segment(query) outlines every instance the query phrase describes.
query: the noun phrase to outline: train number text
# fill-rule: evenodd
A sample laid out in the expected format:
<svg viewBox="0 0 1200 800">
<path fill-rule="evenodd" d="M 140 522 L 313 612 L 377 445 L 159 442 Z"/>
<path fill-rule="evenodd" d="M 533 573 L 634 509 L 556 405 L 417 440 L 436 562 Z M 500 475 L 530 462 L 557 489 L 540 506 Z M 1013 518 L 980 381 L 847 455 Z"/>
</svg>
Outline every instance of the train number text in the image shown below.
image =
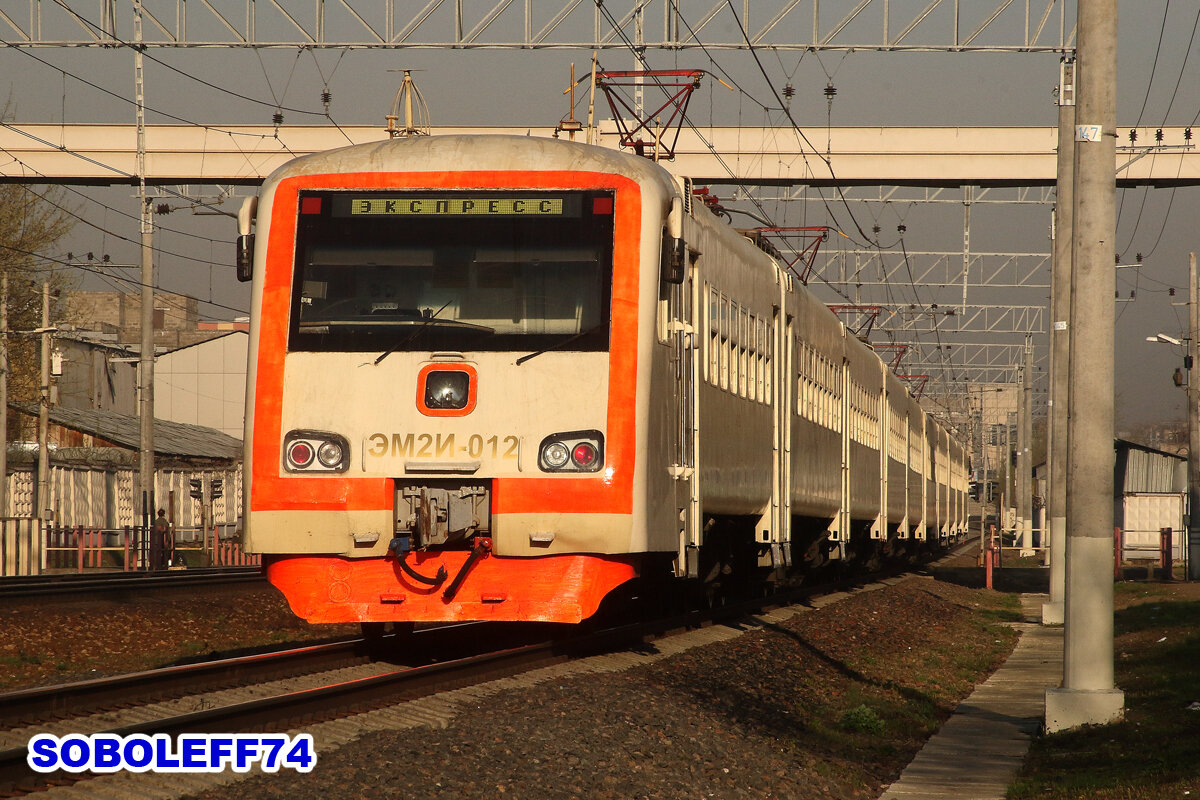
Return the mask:
<svg viewBox="0 0 1200 800">
<path fill-rule="evenodd" d="M 517 459 L 519 450 L 519 437 L 512 435 L 489 435 L 475 434 L 464 436 L 453 434 L 408 433 L 404 434 L 394 433 L 389 436 L 383 433 L 374 433 L 366 437 L 365 451 L 368 456 L 375 457 L 420 458 L 451 458 L 465 456 L 472 458 Z"/>
</svg>

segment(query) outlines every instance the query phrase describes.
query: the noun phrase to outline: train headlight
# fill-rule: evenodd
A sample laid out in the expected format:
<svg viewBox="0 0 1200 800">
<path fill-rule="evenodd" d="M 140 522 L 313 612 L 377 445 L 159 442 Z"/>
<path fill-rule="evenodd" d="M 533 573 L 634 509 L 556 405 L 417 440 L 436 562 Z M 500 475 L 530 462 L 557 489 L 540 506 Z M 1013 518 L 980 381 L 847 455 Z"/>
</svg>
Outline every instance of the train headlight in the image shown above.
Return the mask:
<svg viewBox="0 0 1200 800">
<path fill-rule="evenodd" d="M 443 409 L 454 410 L 465 409 L 469 397 L 470 379 L 467 372 L 455 370 L 437 370 L 427 373 L 425 380 L 424 404 L 430 409 Z"/>
<path fill-rule="evenodd" d="M 323 473 L 344 472 L 349 468 L 350 451 L 348 441 L 340 434 L 309 430 L 291 430 L 284 436 L 284 468 L 290 472 Z"/>
<path fill-rule="evenodd" d="M 555 441 L 546 445 L 542 452 L 542 458 L 545 465 L 553 469 L 559 469 L 568 463 L 569 456 L 569 452 L 567 448 L 563 443 Z"/>
<path fill-rule="evenodd" d="M 317 453 L 317 457 L 321 464 L 327 468 L 336 468 L 342 461 L 344 456 L 344 452 L 340 443 L 333 441 L 326 441 L 319 446 Z"/>
<path fill-rule="evenodd" d="M 539 468 L 546 472 L 597 472 L 603 467 L 603 434 L 596 430 L 584 430 L 552 434 L 544 438 L 539 448 Z"/>
</svg>

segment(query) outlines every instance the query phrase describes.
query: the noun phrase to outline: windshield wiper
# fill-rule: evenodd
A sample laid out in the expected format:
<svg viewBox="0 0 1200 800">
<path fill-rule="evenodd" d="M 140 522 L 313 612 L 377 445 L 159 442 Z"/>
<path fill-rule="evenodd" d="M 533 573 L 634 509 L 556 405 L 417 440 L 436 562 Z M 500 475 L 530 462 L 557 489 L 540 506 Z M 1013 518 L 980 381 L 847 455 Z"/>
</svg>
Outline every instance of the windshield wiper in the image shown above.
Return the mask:
<svg viewBox="0 0 1200 800">
<path fill-rule="evenodd" d="M 608 323 L 601 323 L 575 334 L 553 345 L 520 357 L 515 361 L 515 365 L 519 366 L 528 361 L 546 352 L 561 349 L 598 330 Z"/>
<path fill-rule="evenodd" d="M 438 319 L 437 314 L 441 313 L 453 300 L 446 302 L 442 307 L 428 316 L 421 319 L 416 328 L 406 336 L 399 339 L 374 360 L 372 364 L 377 365 L 389 355 L 411 342 L 431 326 L 453 328 L 494 333 L 494 328 L 487 326 L 458 320 L 446 319 Z M 414 320 L 410 322 L 416 323 L 418 321 Z"/>
</svg>

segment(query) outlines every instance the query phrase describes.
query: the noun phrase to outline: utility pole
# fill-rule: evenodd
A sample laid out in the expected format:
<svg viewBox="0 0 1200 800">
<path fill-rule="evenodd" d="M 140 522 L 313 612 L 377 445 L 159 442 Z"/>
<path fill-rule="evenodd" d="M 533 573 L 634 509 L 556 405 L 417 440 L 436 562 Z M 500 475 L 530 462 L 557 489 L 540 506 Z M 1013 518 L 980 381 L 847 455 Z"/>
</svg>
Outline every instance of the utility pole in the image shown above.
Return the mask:
<svg viewBox="0 0 1200 800">
<path fill-rule="evenodd" d="M 1188 462 L 1188 531 L 1186 549 L 1188 580 L 1200 580 L 1200 462 L 1200 372 L 1193 376 L 1200 353 L 1200 283 L 1198 279 L 1196 253 L 1192 252 L 1189 258 L 1189 320 L 1187 400 L 1188 406 L 1189 453 Z"/>
<path fill-rule="evenodd" d="M 1064 621 L 1066 513 L 1067 438 L 1069 407 L 1067 401 L 1069 373 L 1069 329 L 1072 267 L 1075 94 L 1075 60 L 1066 56 L 1060 66 L 1058 141 L 1056 199 L 1053 220 L 1053 260 L 1051 298 L 1049 427 L 1049 495 L 1048 510 L 1050 581 L 1049 602 L 1042 606 L 1042 624 L 1060 624 Z"/>
<path fill-rule="evenodd" d="M 1114 389 L 1115 195 L 1117 0 L 1078 0 L 1076 162 L 1074 177 L 1074 278 L 1070 329 L 1068 466 L 1066 579 L 1064 642 L 1064 674 L 1061 688 L 1046 691 L 1046 731 L 1052 732 L 1114 721 L 1122 716 L 1125 695 L 1114 686 L 1113 581 Z"/>
<path fill-rule="evenodd" d="M 38 441 L 39 446 L 37 500 L 36 510 L 39 518 L 49 522 L 51 514 L 49 447 L 50 368 L 51 354 L 50 329 L 50 286 L 48 280 L 43 282 L 42 295 L 41 348 Z"/>
<path fill-rule="evenodd" d="M 1022 449 L 1021 456 L 1022 469 L 1019 475 L 1020 487 L 1020 512 L 1022 520 L 1022 556 L 1033 555 L 1033 528 L 1034 524 L 1032 494 L 1033 490 L 1032 436 L 1033 394 L 1033 349 L 1032 334 L 1026 334 L 1025 343 L 1021 408 L 1023 413 L 1021 424 L 1022 428 L 1019 434 Z"/>
<path fill-rule="evenodd" d="M 142 46 L 142 0 L 135 0 L 134 7 L 136 109 L 137 123 L 137 163 L 141 212 L 141 336 L 139 378 L 140 447 L 139 470 L 139 485 L 141 497 L 142 525 L 148 531 L 154 517 L 154 359 L 154 314 L 152 221 L 150 205 L 146 193 L 145 103 Z"/>
<path fill-rule="evenodd" d="M 8 273 L 5 269 L 0 279 L 0 412 L 2 416 L 0 420 L 0 517 L 8 517 L 7 447 L 8 443 L 7 430 L 8 415 L 7 411 L 8 377 Z"/>
</svg>

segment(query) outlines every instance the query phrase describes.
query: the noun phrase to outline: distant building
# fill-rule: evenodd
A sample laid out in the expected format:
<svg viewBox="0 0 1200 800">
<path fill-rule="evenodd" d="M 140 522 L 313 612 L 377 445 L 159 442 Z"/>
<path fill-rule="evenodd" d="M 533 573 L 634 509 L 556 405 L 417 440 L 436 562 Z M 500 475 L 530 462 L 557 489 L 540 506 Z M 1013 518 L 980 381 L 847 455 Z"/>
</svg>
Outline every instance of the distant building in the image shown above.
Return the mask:
<svg viewBox="0 0 1200 800">
<path fill-rule="evenodd" d="M 103 342 L 61 331 L 53 338 L 52 379 L 52 405 L 69 408 L 106 410 L 127 414 L 137 414 L 137 351 L 117 344 Z"/>
<path fill-rule="evenodd" d="M 67 319 L 79 326 L 114 338 L 114 343 L 141 346 L 141 293 L 97 292 L 72 292 L 65 299 Z M 176 348 L 192 344 L 219 335 L 219 331 L 202 329 L 199 317 L 199 300 L 188 296 L 156 290 L 154 296 L 154 342 L 156 350 Z"/>
<path fill-rule="evenodd" d="M 155 366 L 155 418 L 212 428 L 240 439 L 243 434 L 249 321 L 246 317 L 232 321 L 200 321 L 197 299 L 168 292 L 156 291 L 154 320 Z M 54 348 L 61 354 L 62 374 L 55 378 L 51 405 L 69 408 L 110 410 L 137 416 L 137 362 L 141 346 L 141 294 L 113 292 L 74 292 L 66 297 L 66 317 L 72 321 L 69 332 L 56 335 Z"/>
<path fill-rule="evenodd" d="M 169 351 L 158 356 L 155 366 L 155 418 L 202 426 L 218 430 L 239 439 L 243 436 L 245 412 L 248 334 L 239 330 L 230 330 L 205 341 Z"/>
</svg>

